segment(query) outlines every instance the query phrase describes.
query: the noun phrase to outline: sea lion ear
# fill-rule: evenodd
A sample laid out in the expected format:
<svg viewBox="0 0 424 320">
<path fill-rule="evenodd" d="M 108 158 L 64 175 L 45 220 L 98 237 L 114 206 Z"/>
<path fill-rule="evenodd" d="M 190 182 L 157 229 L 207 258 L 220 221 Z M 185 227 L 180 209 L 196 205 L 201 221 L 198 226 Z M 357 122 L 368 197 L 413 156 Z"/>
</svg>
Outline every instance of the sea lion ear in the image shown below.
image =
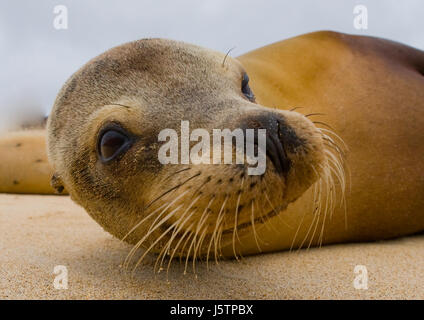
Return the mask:
<svg viewBox="0 0 424 320">
<path fill-rule="evenodd" d="M 58 173 L 54 173 L 51 178 L 50 185 L 55 189 L 56 193 L 62 193 L 64 189 L 63 183 Z"/>
</svg>

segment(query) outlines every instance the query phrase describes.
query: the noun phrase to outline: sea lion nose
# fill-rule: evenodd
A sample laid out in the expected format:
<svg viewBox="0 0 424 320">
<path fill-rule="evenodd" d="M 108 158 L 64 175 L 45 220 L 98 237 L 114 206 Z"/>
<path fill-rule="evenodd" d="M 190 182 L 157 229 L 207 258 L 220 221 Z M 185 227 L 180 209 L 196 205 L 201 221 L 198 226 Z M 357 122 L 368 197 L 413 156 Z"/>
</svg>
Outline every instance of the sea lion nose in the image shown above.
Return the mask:
<svg viewBox="0 0 424 320">
<path fill-rule="evenodd" d="M 273 164 L 276 170 L 279 174 L 286 175 L 289 171 L 291 167 L 291 161 L 287 154 L 294 153 L 297 146 L 301 144 L 300 140 L 297 136 L 293 128 L 288 125 L 282 115 L 272 113 L 268 113 L 250 117 L 245 121 L 246 128 L 255 129 L 266 129 L 266 154 Z"/>
</svg>

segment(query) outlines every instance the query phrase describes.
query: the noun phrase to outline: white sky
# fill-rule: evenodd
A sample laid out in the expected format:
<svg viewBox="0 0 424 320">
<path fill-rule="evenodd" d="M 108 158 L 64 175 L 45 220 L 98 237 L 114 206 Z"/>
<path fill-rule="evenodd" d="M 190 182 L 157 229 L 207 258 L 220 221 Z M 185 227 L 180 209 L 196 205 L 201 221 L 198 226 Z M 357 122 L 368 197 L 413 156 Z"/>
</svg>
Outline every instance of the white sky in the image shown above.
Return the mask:
<svg viewBox="0 0 424 320">
<path fill-rule="evenodd" d="M 0 5 L 0 59 L 1 63 L 0 82 L 0 105 L 2 116 L 0 127 L 19 113 L 29 116 L 34 113 L 48 112 L 60 88 L 69 76 L 91 58 L 112 47 L 125 42 L 142 38 L 157 37 L 181 40 L 225 52 L 235 46 L 231 55 L 236 56 L 255 48 L 293 36 L 307 32 L 326 29 L 350 33 L 374 35 L 391 39 L 424 49 L 424 1 L 420 0 L 291 0 L 268 1 L 230 0 L 145 0 L 97 1 L 93 0 L 53 1 L 49 0 L 37 1 L 11 1 L 1 0 Z M 356 30 L 353 26 L 353 7 L 359 3 L 368 7 L 368 30 Z M 54 5 L 67 5 L 69 30 L 53 29 Z"/>
</svg>

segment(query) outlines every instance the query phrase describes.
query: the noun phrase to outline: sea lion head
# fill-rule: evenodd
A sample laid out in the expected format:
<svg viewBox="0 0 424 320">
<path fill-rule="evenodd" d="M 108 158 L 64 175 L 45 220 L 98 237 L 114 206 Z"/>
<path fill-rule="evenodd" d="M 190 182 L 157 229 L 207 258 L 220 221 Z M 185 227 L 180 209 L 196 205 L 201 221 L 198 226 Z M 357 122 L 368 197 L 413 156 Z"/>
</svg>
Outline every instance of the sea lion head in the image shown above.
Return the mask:
<svg viewBox="0 0 424 320">
<path fill-rule="evenodd" d="M 242 233 L 252 232 L 252 225 L 263 223 L 283 210 L 309 188 L 320 176 L 325 161 L 323 135 L 308 118 L 294 111 L 282 111 L 259 105 L 248 85 L 248 76 L 240 62 L 224 54 L 185 43 L 159 39 L 145 39 L 118 46 L 89 61 L 66 82 L 56 100 L 48 122 L 48 155 L 56 173 L 52 180 L 56 188 L 66 188 L 74 201 L 80 204 L 106 230 L 117 237 L 155 252 L 193 257 L 217 253 L 222 245 L 231 242 Z M 248 175 L 249 163 L 217 164 L 162 164 L 157 156 L 163 143 L 157 138 L 163 129 L 173 129 L 180 136 L 182 120 L 190 122 L 190 131 L 200 127 L 212 133 L 213 129 L 241 129 L 244 134 L 247 129 L 266 129 L 266 171 L 261 175 Z M 235 146 L 228 151 L 233 156 L 241 150 Z"/>
</svg>

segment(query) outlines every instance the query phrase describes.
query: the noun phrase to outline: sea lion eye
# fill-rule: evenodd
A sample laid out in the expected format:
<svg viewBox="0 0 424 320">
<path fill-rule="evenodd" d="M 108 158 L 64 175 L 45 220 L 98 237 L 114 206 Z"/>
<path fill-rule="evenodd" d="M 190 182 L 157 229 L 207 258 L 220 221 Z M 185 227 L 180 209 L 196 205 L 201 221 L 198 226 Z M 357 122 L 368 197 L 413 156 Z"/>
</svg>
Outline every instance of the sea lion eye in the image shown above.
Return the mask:
<svg viewBox="0 0 424 320">
<path fill-rule="evenodd" d="M 98 147 L 98 151 L 100 158 L 103 162 L 107 162 L 114 159 L 120 155 L 127 151 L 130 146 L 130 139 L 123 133 L 117 130 L 111 129 L 103 132 L 100 136 Z"/>
<path fill-rule="evenodd" d="M 247 74 L 245 72 L 243 75 L 241 86 L 241 90 L 242 92 L 246 97 L 248 99 L 253 102 L 255 98 L 253 93 L 248 83 L 249 83 L 249 78 Z"/>
</svg>

